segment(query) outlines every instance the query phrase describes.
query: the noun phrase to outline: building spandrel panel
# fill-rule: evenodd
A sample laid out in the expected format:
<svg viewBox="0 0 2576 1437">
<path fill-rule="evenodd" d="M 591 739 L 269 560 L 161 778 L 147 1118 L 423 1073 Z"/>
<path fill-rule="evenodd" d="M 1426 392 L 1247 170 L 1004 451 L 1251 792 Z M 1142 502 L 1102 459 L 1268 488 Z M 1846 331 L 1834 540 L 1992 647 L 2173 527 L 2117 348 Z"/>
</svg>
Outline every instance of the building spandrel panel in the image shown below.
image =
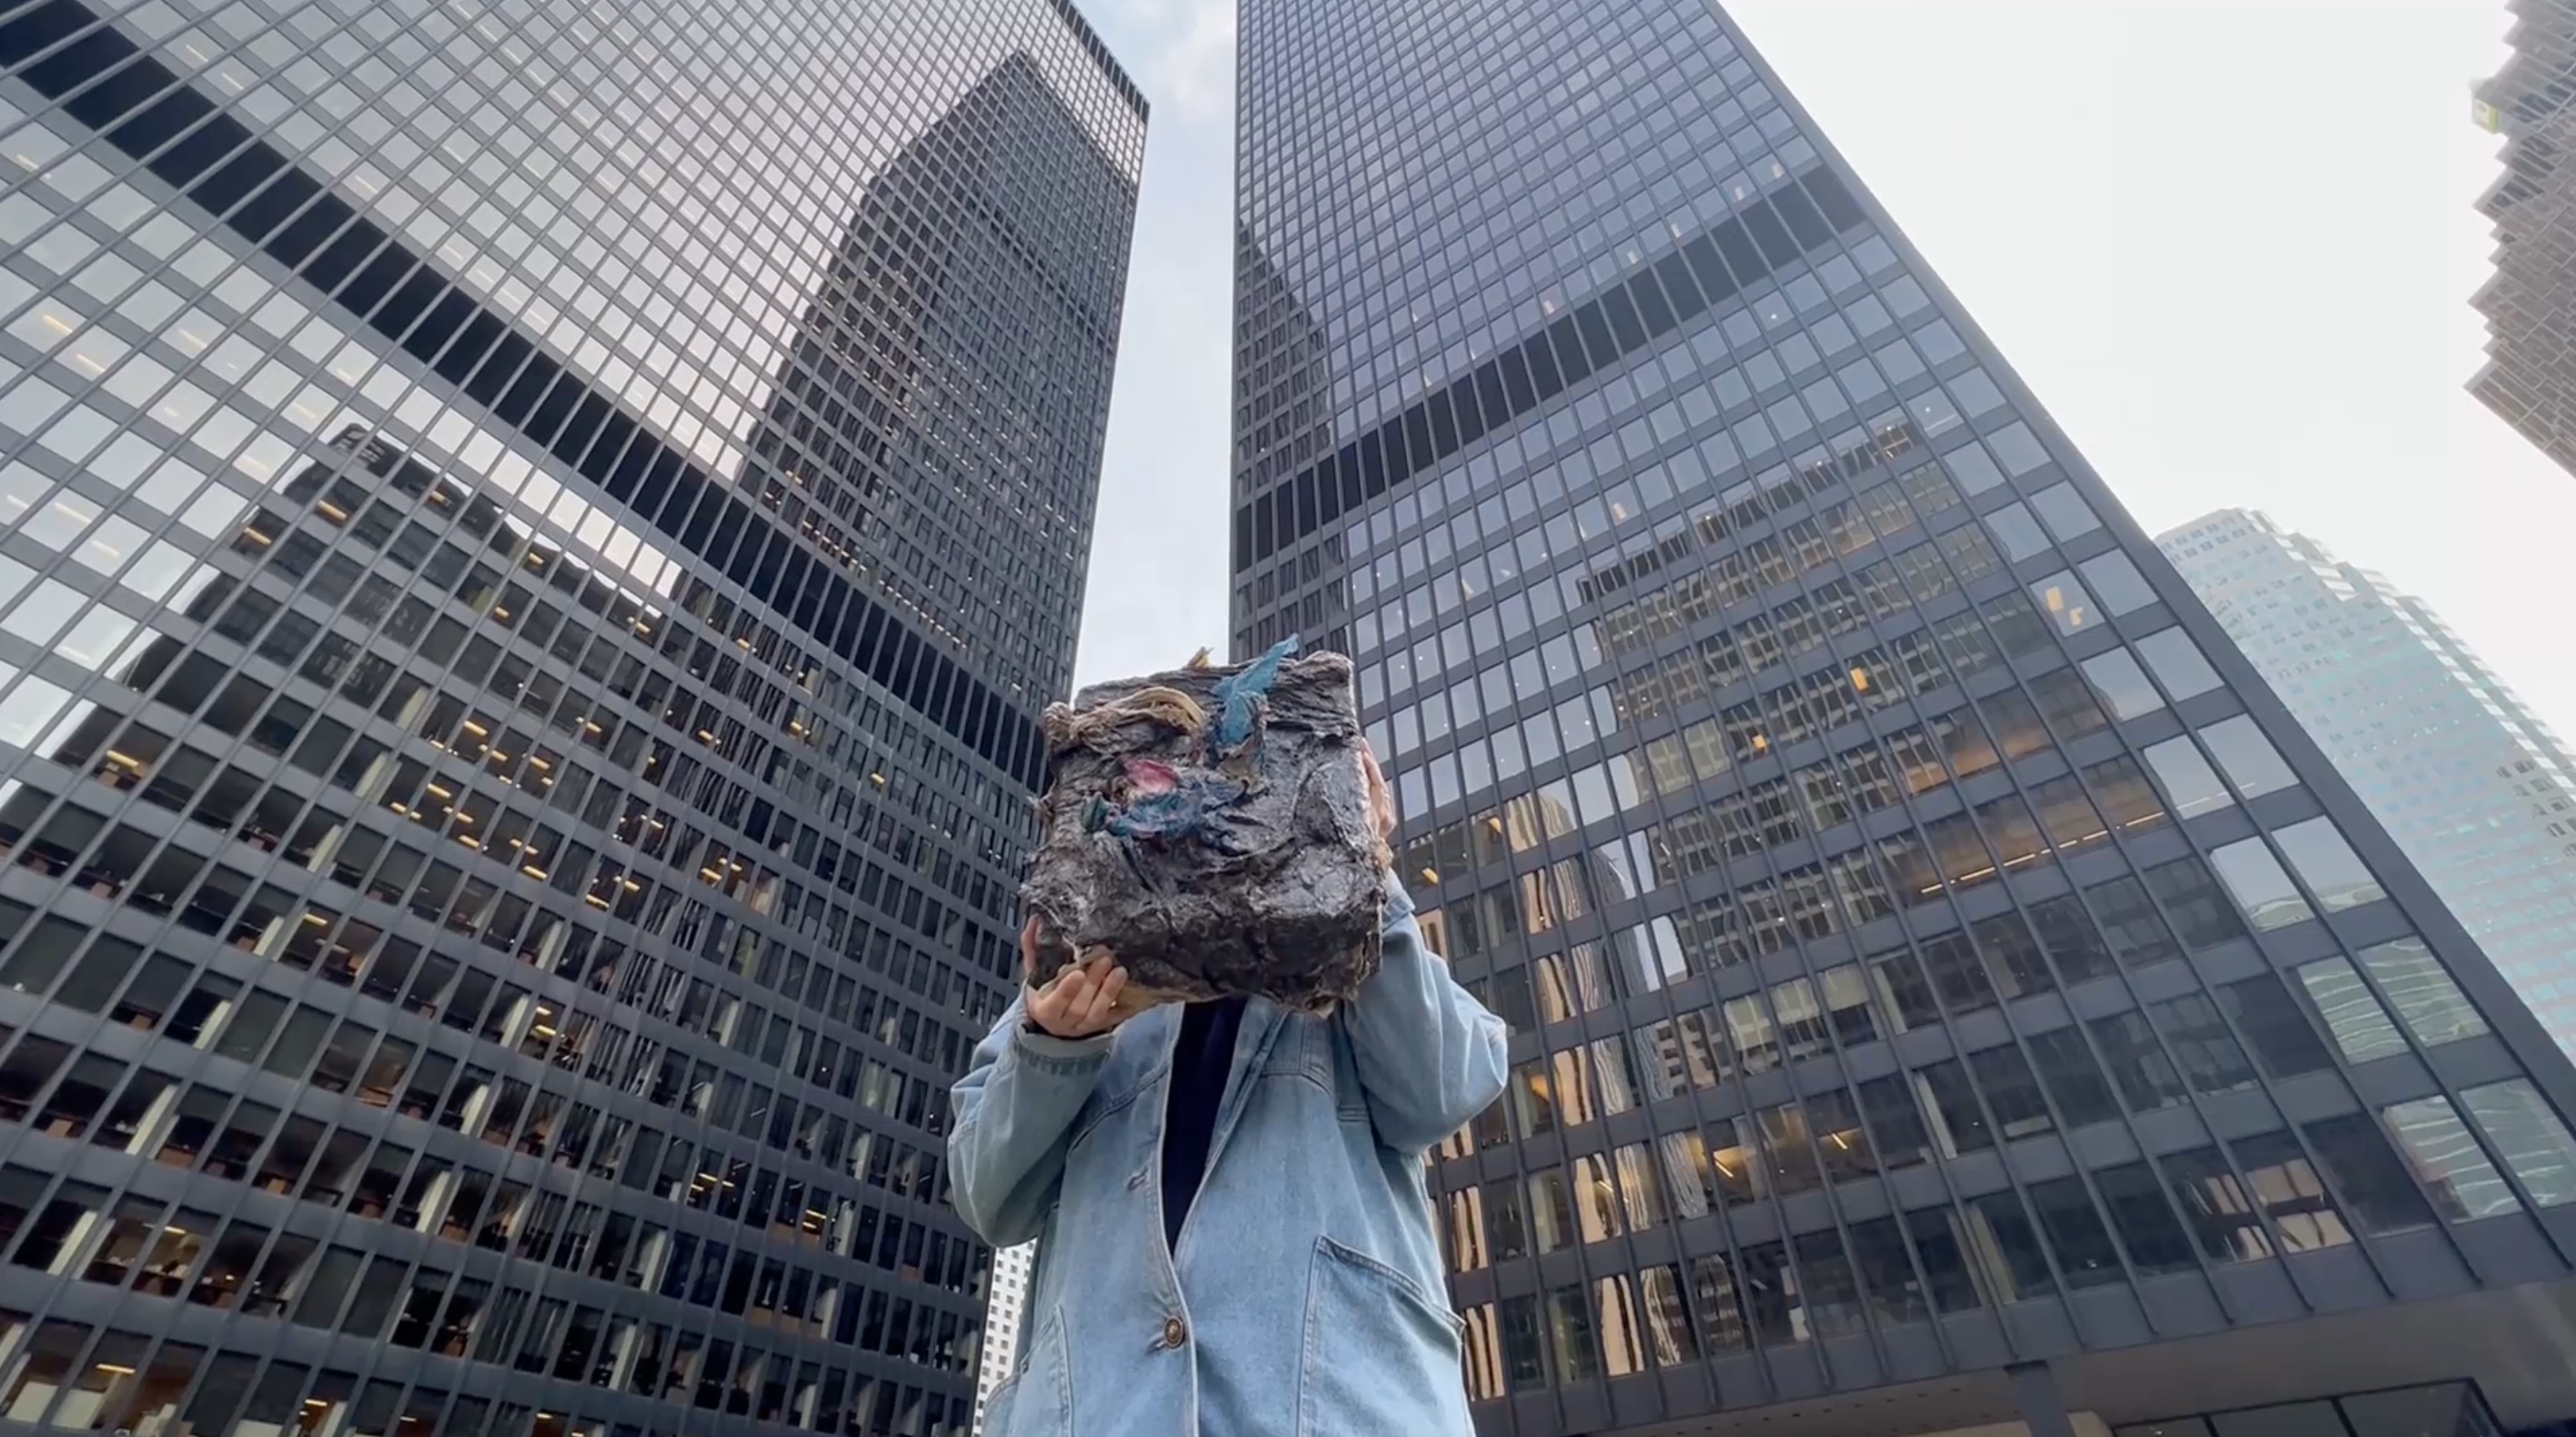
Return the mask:
<svg viewBox="0 0 2576 1437">
<path fill-rule="evenodd" d="M 928 11 L 846 5 L 127 5 L 41 0 L 0 15 L 0 637 L 0 1414 L 49 1428 L 250 1434 L 967 1433 L 992 1257 L 945 1204 L 945 1089 L 1011 989 L 1010 890 L 1028 842 L 1035 709 L 1067 682 L 1145 124 L 1144 100 L 1069 6 L 1006 0 Z"/>
<path fill-rule="evenodd" d="M 1249 0 L 1241 9 L 1232 618 L 1239 655 L 1294 635 L 1355 655 L 1364 723 L 1397 788 L 1400 862 L 1430 940 L 1515 1031 L 1507 1096 L 1426 1159 L 1480 1432 L 1692 1434 L 1747 1410 L 1836 1432 L 1865 1392 L 1874 1430 L 1928 1431 L 2074 1412 L 2151 1422 L 2208 1393 L 2208 1409 L 2472 1376 L 2522 1422 L 2576 1411 L 2576 1390 L 2498 1359 L 2526 1299 L 2566 1310 L 2576 1237 L 2548 1152 L 2508 1102 L 2470 1103 L 2491 1072 L 2563 1114 L 2576 1084 L 2541 1028 L 1721 10 L 1699 2 L 1379 7 L 1324 0 Z M 2438 1317 L 2400 1298 L 2458 1296 Z"/>
</svg>

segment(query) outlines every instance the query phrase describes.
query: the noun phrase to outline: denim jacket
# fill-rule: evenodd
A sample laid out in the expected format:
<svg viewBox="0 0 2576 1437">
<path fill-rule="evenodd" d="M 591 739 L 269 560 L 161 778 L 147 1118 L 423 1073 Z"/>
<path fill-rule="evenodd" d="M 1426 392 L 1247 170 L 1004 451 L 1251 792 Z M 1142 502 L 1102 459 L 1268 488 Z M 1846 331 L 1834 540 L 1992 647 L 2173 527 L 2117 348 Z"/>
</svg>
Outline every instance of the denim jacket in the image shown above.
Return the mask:
<svg viewBox="0 0 2576 1437">
<path fill-rule="evenodd" d="M 1506 1078 L 1506 1031 L 1423 946 L 1408 897 L 1391 881 L 1382 969 L 1330 1018 L 1298 1016 L 1258 998 L 1247 1003 L 1202 1185 L 1173 1249 L 1166 1250 L 1159 1163 L 1179 1010 L 1157 1007 L 1095 1038 L 1066 1041 L 1028 1031 L 1018 1001 L 1001 1018 L 952 1092 L 950 1159 L 956 1205 L 971 1226 L 997 1247 L 1041 1239 L 1014 1373 L 989 1400 L 989 1437 L 1236 1437 L 1357 1433 L 1463 1437 L 1470 1429 L 1460 1371 L 1460 1326 L 1448 1303 L 1424 1182 L 1424 1153 L 1498 1097 Z"/>
</svg>

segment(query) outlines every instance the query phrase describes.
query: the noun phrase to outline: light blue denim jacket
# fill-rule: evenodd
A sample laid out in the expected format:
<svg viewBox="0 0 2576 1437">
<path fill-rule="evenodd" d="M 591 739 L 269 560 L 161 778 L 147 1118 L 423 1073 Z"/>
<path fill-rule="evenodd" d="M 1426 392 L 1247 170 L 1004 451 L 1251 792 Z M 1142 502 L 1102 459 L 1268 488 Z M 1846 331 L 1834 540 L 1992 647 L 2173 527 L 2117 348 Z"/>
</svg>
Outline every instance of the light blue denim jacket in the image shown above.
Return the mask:
<svg viewBox="0 0 2576 1437">
<path fill-rule="evenodd" d="M 1247 1003 L 1202 1185 L 1168 1253 L 1161 1207 L 1160 1156 L 1178 1008 L 1149 1009 L 1105 1036 L 1070 1041 L 1029 1033 L 1015 1001 L 954 1088 L 949 1151 L 956 1207 L 995 1246 L 1041 1239 L 1014 1375 L 990 1399 L 988 1437 L 1254 1437 L 1269 1434 L 1397 1434 L 1460 1437 L 1471 1431 L 1461 1379 L 1458 1321 L 1449 1306 L 1423 1178 L 1423 1153 L 1496 1099 L 1506 1082 L 1506 1031 L 1422 945 L 1409 898 L 1391 882 L 1382 968 L 1329 1019 L 1292 1015 L 1259 998 Z"/>
</svg>

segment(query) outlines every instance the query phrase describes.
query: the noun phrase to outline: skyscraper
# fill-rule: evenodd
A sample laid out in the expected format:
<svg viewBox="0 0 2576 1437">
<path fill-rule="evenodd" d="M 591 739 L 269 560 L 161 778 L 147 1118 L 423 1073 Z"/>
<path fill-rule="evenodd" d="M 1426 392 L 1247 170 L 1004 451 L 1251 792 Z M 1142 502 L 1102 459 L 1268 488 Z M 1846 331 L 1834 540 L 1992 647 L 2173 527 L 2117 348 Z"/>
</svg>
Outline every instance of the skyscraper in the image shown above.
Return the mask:
<svg viewBox="0 0 2576 1437">
<path fill-rule="evenodd" d="M 2576 132 L 2576 0 L 2507 0 L 2515 19 L 2509 38 L 2514 51 L 2503 68 L 2478 88 L 2474 111 L 2480 125 L 2507 137 L 2500 156 L 2505 169 L 2478 204 L 2494 224 L 2496 273 L 2474 299 L 2488 323 L 2488 361 L 2469 385 L 2479 398 L 2561 466 L 2576 474 L 2576 175 L 2565 167 Z"/>
<path fill-rule="evenodd" d="M 975 1437 L 980 1437 L 990 1393 L 1011 1375 L 1016 1360 L 1019 1330 L 1026 1308 L 1035 1249 L 1032 1243 L 998 1251 L 993 1262 L 986 1342 L 980 1358 L 975 1411 Z"/>
<path fill-rule="evenodd" d="M 2399 591 L 2379 574 L 2340 561 L 2315 541 L 2246 510 L 2224 510 L 2160 535 L 2158 544 L 2256 669 L 2561 1045 L 2576 1049 L 2576 756 L 2424 603 Z"/>
<path fill-rule="evenodd" d="M 0 1416 L 53 1428 L 342 1437 L 756 1432 L 965 1434 L 991 1256 L 943 1203 L 944 1089 L 1011 990 L 1011 896 L 1038 759 L 1032 714 L 1068 682 L 1146 115 L 1143 99 L 1065 0 L 975 0 L 939 8 L 648 0 L 628 5 L 39 0 L 0 7 L 0 432 L 0 1332 Z"/>
<path fill-rule="evenodd" d="M 1510 1094 L 1428 1160 L 1481 1431 L 1703 1434 L 1738 1412 L 1822 1433 L 1895 1433 L 2018 1421 L 2037 1431 L 2208 1432 L 2197 1413 L 2311 1402 L 2218 1418 L 2219 1432 L 2466 1430 L 2482 1399 L 2508 1424 L 2576 1416 L 2563 1319 L 2575 1311 L 2576 1073 L 1724 14 L 1701 0 L 1380 6 L 1341 0 L 1246 0 L 1241 12 L 1233 645 L 1243 653 L 1295 632 L 1354 652 L 1366 725 L 1397 783 L 1403 865 L 1435 943 L 1515 1029 Z"/>
</svg>

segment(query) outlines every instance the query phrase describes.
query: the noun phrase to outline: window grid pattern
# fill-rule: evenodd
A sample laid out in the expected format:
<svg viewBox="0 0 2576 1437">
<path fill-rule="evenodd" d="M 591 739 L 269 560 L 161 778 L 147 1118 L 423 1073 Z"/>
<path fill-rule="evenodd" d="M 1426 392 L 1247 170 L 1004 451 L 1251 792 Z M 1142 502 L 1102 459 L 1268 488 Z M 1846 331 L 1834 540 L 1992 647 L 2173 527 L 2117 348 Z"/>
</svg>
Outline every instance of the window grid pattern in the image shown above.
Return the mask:
<svg viewBox="0 0 2576 1437">
<path fill-rule="evenodd" d="M 2011 1360 L 2006 1328 L 2052 1314 L 2085 1341 L 2144 1341 L 2187 1289 L 2225 1299 L 2331 1268 L 2388 1291 L 2411 1251 L 2467 1252 L 2466 1223 L 2529 1226 L 2550 1271 L 2569 1261 L 2555 1118 L 2524 1066 L 2450 974 L 2463 960 L 2355 849 L 2307 775 L 2220 675 L 2205 614 L 1900 247 L 1857 215 L 1696 311 L 1595 350 L 1562 391 L 1332 492 L 1298 478 L 1430 414 L 1451 383 L 1569 310 L 1671 285 L 1657 257 L 1780 184 L 1857 193 L 1721 20 L 1698 6 L 1419 7 L 1397 19 L 1284 0 L 1245 12 L 1237 327 L 1237 652 L 1298 632 L 1355 654 L 1364 723 L 1398 790 L 1400 863 L 1431 941 L 1515 1031 L 1509 1092 L 1429 1160 L 1473 1396 L 1509 1431 L 1576 1431 L 1668 1415 L 1654 1372 L 1707 1363 L 1726 1408 Z M 2434 1074 L 2475 1071 L 2521 1085 L 2477 1100 Z M 1401 152 L 1372 141 L 1429 117 L 1435 139 Z M 1717 115 L 1723 146 L 1656 143 Z"/>
<path fill-rule="evenodd" d="M 1010 992 L 1009 892 L 1029 840 L 1023 717 L 1067 680 L 1145 118 L 1144 102 L 1070 6 L 1013 1 L 858 18 L 836 4 L 482 7 L 46 1 L 0 20 L 0 233 L 0 1071 L 0 1412 L 61 1427 L 609 1437 L 684 1431 L 964 1434 L 993 1259 L 946 1206 L 945 1088 Z"/>
</svg>

